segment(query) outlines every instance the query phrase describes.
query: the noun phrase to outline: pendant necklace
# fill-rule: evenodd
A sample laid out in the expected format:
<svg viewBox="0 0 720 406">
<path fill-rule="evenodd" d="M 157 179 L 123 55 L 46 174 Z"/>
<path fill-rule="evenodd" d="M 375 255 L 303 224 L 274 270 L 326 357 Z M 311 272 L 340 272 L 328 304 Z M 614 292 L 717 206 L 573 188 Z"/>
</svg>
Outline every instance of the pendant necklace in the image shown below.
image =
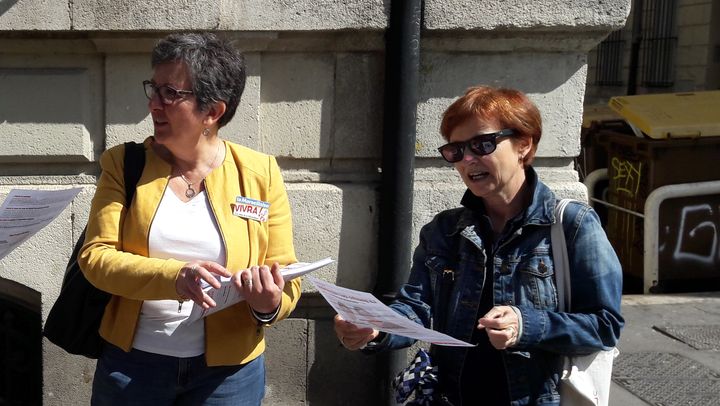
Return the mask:
<svg viewBox="0 0 720 406">
<path fill-rule="evenodd" d="M 187 188 L 184 194 L 188 199 L 192 199 L 197 193 L 197 192 L 193 186 L 194 185 L 199 182 L 202 182 L 204 179 L 212 170 L 219 153 L 221 141 L 219 141 L 215 156 L 209 165 L 210 169 L 206 175 L 202 177 L 198 182 L 190 182 L 184 175 L 181 170 L 178 171 L 182 180 L 187 184 Z"/>
<path fill-rule="evenodd" d="M 192 198 L 196 195 L 196 191 L 193 187 L 194 183 L 188 181 L 186 177 L 181 173 L 180 174 L 180 175 L 183 180 L 187 185 L 187 190 L 185 191 L 185 195 L 186 197 L 191 199 Z"/>
</svg>

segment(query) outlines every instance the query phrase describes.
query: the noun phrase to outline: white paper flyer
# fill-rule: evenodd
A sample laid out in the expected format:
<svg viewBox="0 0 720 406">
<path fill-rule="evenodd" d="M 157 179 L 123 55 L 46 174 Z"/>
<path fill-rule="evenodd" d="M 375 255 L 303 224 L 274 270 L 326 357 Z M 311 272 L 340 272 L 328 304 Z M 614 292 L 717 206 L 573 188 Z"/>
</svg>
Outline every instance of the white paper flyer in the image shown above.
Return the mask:
<svg viewBox="0 0 720 406">
<path fill-rule="evenodd" d="M 3 203 L 0 207 L 0 260 L 21 244 L 55 219 L 75 197 L 83 189 L 77 188 L 62 190 L 34 190 L 12 189 Z"/>
<path fill-rule="evenodd" d="M 333 284 L 310 276 L 308 279 L 341 317 L 347 321 L 361 327 L 370 327 L 388 333 L 400 335 L 439 345 L 447 346 L 470 347 L 475 345 L 454 338 L 450 336 L 431 329 L 426 328 L 402 316 L 381 302 L 370 293 L 339 287 Z"/>
</svg>

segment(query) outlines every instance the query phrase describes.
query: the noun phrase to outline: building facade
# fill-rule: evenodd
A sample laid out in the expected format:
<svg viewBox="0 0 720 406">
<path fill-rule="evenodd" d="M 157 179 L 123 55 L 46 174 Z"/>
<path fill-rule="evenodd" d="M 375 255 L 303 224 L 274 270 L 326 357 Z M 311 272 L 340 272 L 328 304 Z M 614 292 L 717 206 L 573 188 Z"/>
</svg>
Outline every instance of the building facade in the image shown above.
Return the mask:
<svg viewBox="0 0 720 406">
<path fill-rule="evenodd" d="M 380 271 L 377 259 L 382 146 L 385 84 L 385 36 L 391 10 L 391 0 L 233 0 L 211 1 L 5 0 L 0 7 L 0 199 L 14 188 L 47 189 L 82 187 L 83 191 L 55 221 L 0 261 L 0 360 L 0 403 L 88 404 L 95 361 L 68 355 L 39 336 L 42 323 L 57 296 L 68 256 L 85 223 L 96 180 L 100 153 L 113 145 L 150 136 L 153 128 L 140 82 L 151 75 L 149 56 L 155 41 L 170 31 L 213 30 L 232 38 L 248 59 L 248 83 L 235 119 L 219 133 L 222 137 L 278 157 L 292 205 L 296 251 L 301 262 L 332 256 L 337 262 L 319 273 L 321 278 L 349 288 L 372 291 Z M 413 188 L 412 241 L 397 242 L 414 246 L 419 228 L 441 209 L 458 206 L 464 188 L 455 171 L 437 156 L 439 118 L 446 107 L 468 87 L 476 84 L 515 87 L 529 94 L 543 113 L 544 133 L 535 165 L 542 179 L 562 195 L 583 198 L 587 195 L 572 164 L 580 149 L 580 132 L 589 53 L 609 32 L 624 26 L 631 0 L 511 0 L 491 2 L 468 0 L 425 0 L 422 12 Z M 376 369 L 381 359 L 343 351 L 332 332 L 332 311 L 306 282 L 304 297 L 293 316 L 269 330 L 267 405 L 367 405 L 381 402 Z M 20 393 L 16 384 L 24 377 L 33 382 L 36 396 Z"/>
<path fill-rule="evenodd" d="M 609 97 L 630 94 L 667 93 L 715 90 L 720 89 L 720 0 L 633 0 L 630 14 L 624 27 L 613 32 L 591 52 L 588 65 L 588 83 L 586 98 L 587 104 L 606 103 Z"/>
</svg>

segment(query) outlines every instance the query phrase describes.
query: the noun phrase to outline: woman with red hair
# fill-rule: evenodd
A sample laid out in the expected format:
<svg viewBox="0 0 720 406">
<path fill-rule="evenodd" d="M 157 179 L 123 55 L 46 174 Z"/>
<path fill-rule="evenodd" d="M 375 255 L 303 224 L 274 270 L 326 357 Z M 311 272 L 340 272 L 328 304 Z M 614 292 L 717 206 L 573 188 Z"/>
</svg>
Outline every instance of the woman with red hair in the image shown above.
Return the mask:
<svg viewBox="0 0 720 406">
<path fill-rule="evenodd" d="M 588 205 L 578 202 L 569 203 L 562 220 L 555 218 L 556 196 L 538 177 L 532 165 L 542 132 L 540 112 L 527 96 L 518 90 L 479 86 L 471 88 L 448 108 L 443 116 L 440 132 L 447 143 L 438 149 L 442 157 L 454 166 L 467 187 L 459 208 L 443 211 L 422 229 L 410 276 L 391 307 L 411 320 L 477 346 L 470 348 L 434 346 L 431 350 L 433 364 L 437 367 L 438 382 L 434 390 L 418 394 L 414 404 L 475 405 L 559 405 L 559 388 L 563 356 L 587 354 L 616 346 L 624 321 L 620 313 L 622 282 L 621 267 L 596 214 Z M 335 331 L 342 344 L 350 350 L 362 349 L 368 353 L 411 346 L 415 340 L 366 328 L 360 328 L 335 316 Z M 559 312 L 549 226 L 557 221 L 563 221 L 569 254 L 573 300 L 570 312 Z"/>
</svg>

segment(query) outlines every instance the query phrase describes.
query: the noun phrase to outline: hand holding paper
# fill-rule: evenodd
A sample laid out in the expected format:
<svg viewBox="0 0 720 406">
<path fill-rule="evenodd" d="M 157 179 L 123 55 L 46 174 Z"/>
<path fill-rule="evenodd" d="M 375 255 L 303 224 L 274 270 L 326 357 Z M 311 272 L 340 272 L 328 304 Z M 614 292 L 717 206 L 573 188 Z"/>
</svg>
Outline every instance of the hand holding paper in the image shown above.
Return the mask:
<svg viewBox="0 0 720 406">
<path fill-rule="evenodd" d="M 285 282 L 281 273 L 281 266 L 275 262 L 272 266 L 263 265 L 257 266 L 252 266 L 249 268 L 238 272 L 232 276 L 231 280 L 235 287 L 245 299 L 251 309 L 260 314 L 273 314 L 280 307 Z"/>
<path fill-rule="evenodd" d="M 385 332 L 400 335 L 435 344 L 449 346 L 471 347 L 474 345 L 433 330 L 426 328 L 404 317 L 385 305 L 369 293 L 343 288 L 309 276 L 310 280 L 320 293 L 344 320 L 360 327 L 369 327 Z"/>
<path fill-rule="evenodd" d="M 204 281 L 201 282 L 201 288 L 216 302 L 216 306 L 208 309 L 204 309 L 194 304 L 191 314 L 183 323 L 188 324 L 235 304 L 245 299 L 243 295 L 237 288 L 232 280 L 232 277 L 217 277 L 221 285 L 218 289 L 212 287 Z M 307 274 L 333 262 L 330 257 L 311 263 L 297 263 L 289 265 L 281 270 L 282 277 L 285 282 Z"/>
</svg>

